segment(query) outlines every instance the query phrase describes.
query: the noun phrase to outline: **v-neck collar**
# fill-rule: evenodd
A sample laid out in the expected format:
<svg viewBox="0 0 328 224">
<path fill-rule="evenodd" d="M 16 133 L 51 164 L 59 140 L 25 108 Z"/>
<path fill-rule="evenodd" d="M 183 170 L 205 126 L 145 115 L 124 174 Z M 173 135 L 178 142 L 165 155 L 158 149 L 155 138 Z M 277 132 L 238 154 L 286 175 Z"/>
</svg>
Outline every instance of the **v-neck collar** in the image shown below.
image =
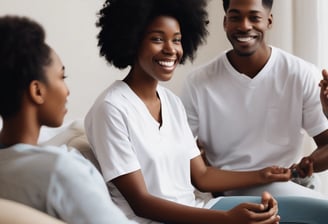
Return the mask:
<svg viewBox="0 0 328 224">
<path fill-rule="evenodd" d="M 271 54 L 268 60 L 264 66 L 253 79 L 244 74 L 237 71 L 231 64 L 227 56 L 228 51 L 227 50 L 224 54 L 223 61 L 226 67 L 230 73 L 234 78 L 234 79 L 238 80 L 240 84 L 245 86 L 245 85 L 249 87 L 254 87 L 261 83 L 261 80 L 264 79 L 269 70 L 271 70 L 272 66 L 274 63 L 274 61 L 276 53 L 276 49 L 272 46 L 270 46 L 271 50 Z"/>
<path fill-rule="evenodd" d="M 163 110 L 164 110 L 163 106 L 163 102 L 164 98 L 162 97 L 163 95 L 161 91 L 161 87 L 160 89 L 158 85 L 156 90 L 159 98 L 160 98 L 161 110 L 161 114 L 162 122 L 161 124 L 153 117 L 145 104 L 137 94 L 130 88 L 128 84 L 121 80 L 116 81 L 118 82 L 127 90 L 123 92 L 128 95 L 125 96 L 130 100 L 130 102 L 138 108 L 142 108 L 143 112 L 156 126 L 159 130 L 163 128 L 165 121 L 164 114 Z"/>
</svg>

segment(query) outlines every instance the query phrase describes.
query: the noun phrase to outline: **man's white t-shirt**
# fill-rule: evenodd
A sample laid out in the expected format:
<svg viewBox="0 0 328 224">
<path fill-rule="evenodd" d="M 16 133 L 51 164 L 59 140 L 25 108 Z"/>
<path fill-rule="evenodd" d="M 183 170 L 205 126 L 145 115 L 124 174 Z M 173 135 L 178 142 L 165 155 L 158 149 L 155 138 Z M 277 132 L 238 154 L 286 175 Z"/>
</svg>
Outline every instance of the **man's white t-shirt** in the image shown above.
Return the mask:
<svg viewBox="0 0 328 224">
<path fill-rule="evenodd" d="M 318 86 L 320 74 L 314 65 L 272 46 L 272 54 L 264 68 L 252 79 L 245 75 L 238 72 L 230 63 L 225 52 L 214 60 L 192 72 L 187 78 L 181 97 L 187 112 L 189 124 L 193 132 L 205 146 L 207 158 L 211 164 L 217 167 L 230 170 L 252 170 L 274 165 L 288 167 L 299 161 L 302 155 L 302 145 L 304 130 L 311 136 L 315 136 L 328 129 L 328 122 L 322 111 L 319 95 L 320 90 Z"/>
<path fill-rule="evenodd" d="M 143 101 L 133 92 L 125 82 L 121 81 L 116 81 L 100 95 L 88 113 L 85 120 L 85 128 L 90 143 L 99 162 L 105 181 L 108 182 L 117 177 L 139 170 L 141 170 L 148 190 L 152 195 L 182 204 L 193 206 L 198 206 L 194 194 L 194 188 L 191 183 L 190 168 L 190 160 L 200 154 L 188 124 L 186 114 L 180 99 L 164 87 L 158 86 L 157 92 L 161 102 L 162 123 L 161 125 L 152 117 Z M 151 222 L 146 220 L 136 217 L 125 199 L 115 187 L 114 185 L 109 183 L 109 188 L 113 199 L 116 204 L 125 211 L 127 216 L 141 223 Z"/>
<path fill-rule="evenodd" d="M 66 146 L 57 147 L 53 146 L 44 146 L 40 147 L 26 144 L 17 144 L 7 148 L 0 149 L 0 197 L 18 202 L 42 211 L 71 224 L 87 224 L 134 223 L 126 218 L 123 213 L 111 200 L 105 183 L 101 175 L 91 163 L 74 150 L 68 151 Z"/>
</svg>

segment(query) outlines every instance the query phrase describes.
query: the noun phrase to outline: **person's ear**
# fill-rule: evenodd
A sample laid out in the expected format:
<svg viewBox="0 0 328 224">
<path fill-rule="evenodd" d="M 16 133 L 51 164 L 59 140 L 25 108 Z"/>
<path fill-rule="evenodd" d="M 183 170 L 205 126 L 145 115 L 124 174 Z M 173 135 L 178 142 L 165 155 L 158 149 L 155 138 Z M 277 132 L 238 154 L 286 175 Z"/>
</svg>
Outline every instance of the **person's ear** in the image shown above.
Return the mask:
<svg viewBox="0 0 328 224">
<path fill-rule="evenodd" d="M 223 25 L 224 30 L 226 31 L 227 18 L 228 17 L 224 16 Z"/>
<path fill-rule="evenodd" d="M 30 84 L 29 89 L 30 96 L 33 102 L 35 102 L 37 104 L 43 104 L 45 100 L 45 85 L 41 82 L 37 80 L 33 80 Z"/>
<path fill-rule="evenodd" d="M 271 13 L 270 16 L 268 18 L 268 28 L 271 29 L 273 24 L 273 16 Z"/>
</svg>

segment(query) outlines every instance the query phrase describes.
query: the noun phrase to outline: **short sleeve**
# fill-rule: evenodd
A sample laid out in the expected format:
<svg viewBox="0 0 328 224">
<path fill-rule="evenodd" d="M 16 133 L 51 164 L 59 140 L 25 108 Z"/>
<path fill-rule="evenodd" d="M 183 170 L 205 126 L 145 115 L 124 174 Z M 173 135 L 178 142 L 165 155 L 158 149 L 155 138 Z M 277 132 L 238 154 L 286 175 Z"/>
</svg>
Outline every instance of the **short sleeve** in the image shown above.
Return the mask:
<svg viewBox="0 0 328 224">
<path fill-rule="evenodd" d="M 70 153 L 64 153 L 58 157 L 56 167 L 51 178 L 48 194 L 48 201 L 47 205 L 48 209 L 59 216 L 59 218 L 71 224 L 86 224 L 117 223 L 131 223 L 122 212 L 112 201 L 107 190 L 105 183 L 96 168 L 88 161 L 83 158 L 79 155 L 75 156 Z"/>
<path fill-rule="evenodd" d="M 134 151 L 134 148 L 130 140 L 130 136 L 128 128 L 126 124 L 127 116 L 122 109 L 118 109 L 118 107 L 107 101 L 103 101 L 88 117 L 88 124 L 86 127 L 86 132 L 95 155 L 100 165 L 102 173 L 106 182 L 107 182 L 117 177 L 140 169 L 140 165 Z"/>
</svg>

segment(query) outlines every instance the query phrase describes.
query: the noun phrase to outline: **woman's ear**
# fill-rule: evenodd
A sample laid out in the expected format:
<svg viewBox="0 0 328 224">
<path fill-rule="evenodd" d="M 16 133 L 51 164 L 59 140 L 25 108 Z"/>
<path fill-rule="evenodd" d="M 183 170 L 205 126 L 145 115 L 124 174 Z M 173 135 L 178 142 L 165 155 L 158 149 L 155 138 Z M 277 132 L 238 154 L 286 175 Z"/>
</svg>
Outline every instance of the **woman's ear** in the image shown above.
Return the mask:
<svg viewBox="0 0 328 224">
<path fill-rule="evenodd" d="M 31 98 L 32 101 L 37 104 L 43 104 L 45 100 L 44 98 L 45 96 L 45 85 L 41 82 L 37 80 L 33 80 L 30 84 L 29 89 L 29 94 Z"/>
<path fill-rule="evenodd" d="M 271 13 L 268 19 L 268 28 L 271 29 L 273 24 L 273 16 Z"/>
</svg>

